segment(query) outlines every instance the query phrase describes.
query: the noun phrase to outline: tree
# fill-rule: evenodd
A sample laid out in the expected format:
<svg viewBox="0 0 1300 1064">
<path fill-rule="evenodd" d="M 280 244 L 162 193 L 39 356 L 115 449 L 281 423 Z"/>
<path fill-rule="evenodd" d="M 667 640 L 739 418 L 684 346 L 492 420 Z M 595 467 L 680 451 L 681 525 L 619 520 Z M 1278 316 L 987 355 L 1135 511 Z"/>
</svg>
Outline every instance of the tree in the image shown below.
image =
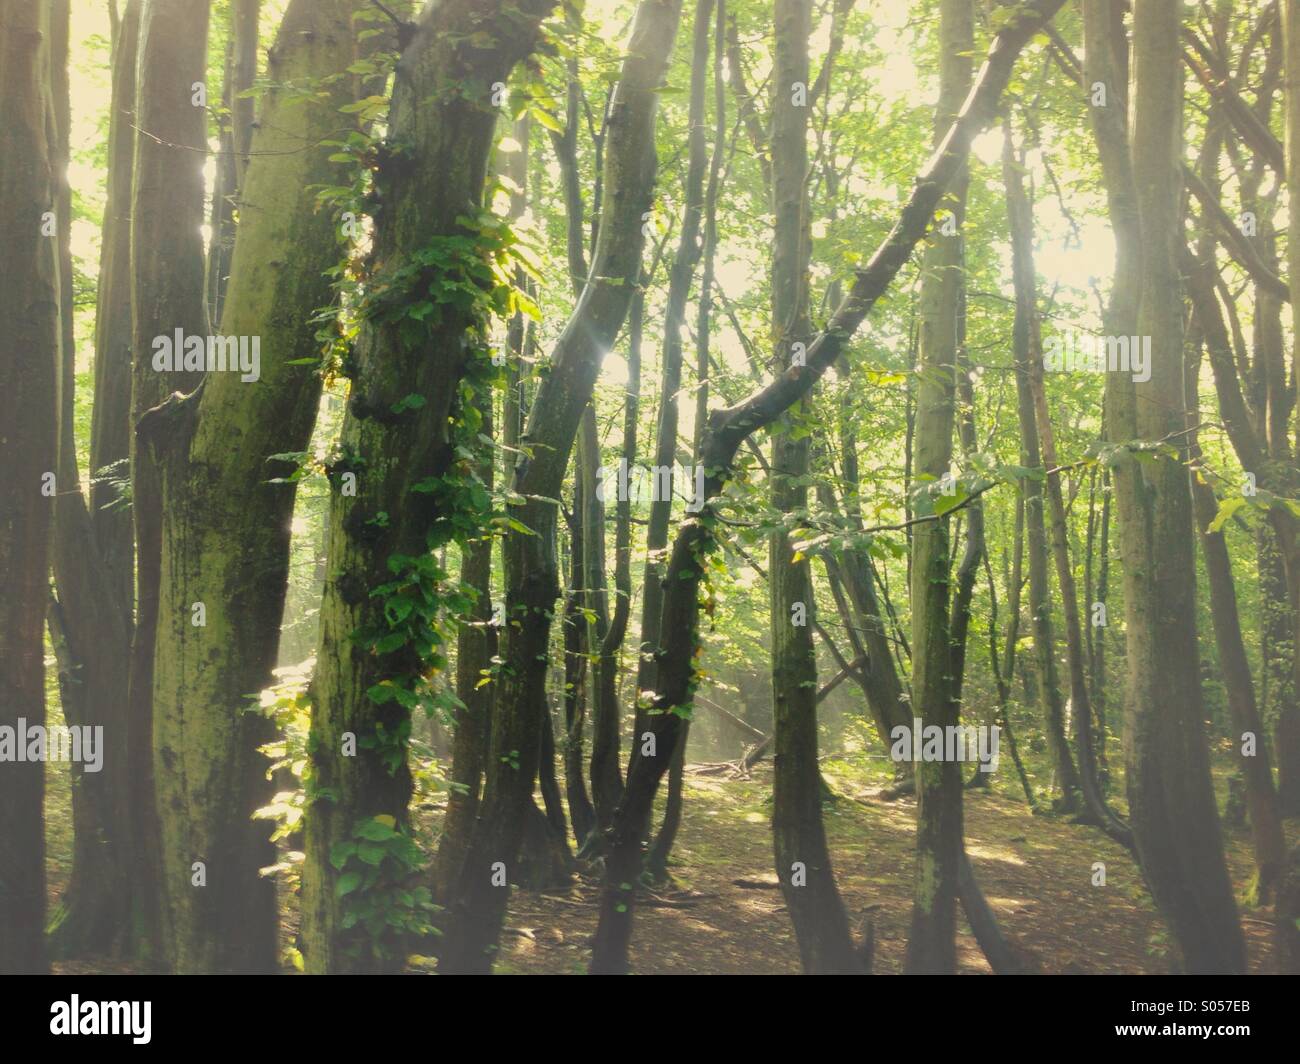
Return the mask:
<svg viewBox="0 0 1300 1064">
<path fill-rule="evenodd" d="M 958 308 L 963 283 L 960 245 L 967 177 L 964 163 L 958 163 L 942 203 L 952 224 L 941 229 L 924 257 L 920 303 L 920 345 L 915 442 L 917 488 L 912 502 L 917 516 L 933 518 L 912 531 L 911 596 L 913 616 L 912 707 L 922 725 L 955 726 L 961 709 L 954 697 L 949 622 L 949 529 L 938 500 L 949 492 L 955 407 Z M 917 764 L 917 860 L 912 921 L 908 944 L 907 971 L 914 973 L 955 971 L 955 914 L 958 872 L 962 850 L 961 765 L 942 761 Z M 936 119 L 936 142 L 943 151 L 943 135 L 969 85 L 973 34 L 972 7 L 966 0 L 946 0 L 941 6 L 941 87 Z"/>
<path fill-rule="evenodd" d="M 46 721 L 42 634 L 48 591 L 48 535 L 56 480 L 61 301 L 57 237 L 50 226 L 57 205 L 53 167 L 55 117 L 50 83 L 51 5 L 7 0 L 0 7 L 0 218 L 12 243 L 7 254 L 15 272 L 0 292 L 0 327 L 11 342 L 13 355 L 0 361 L 0 453 L 5 470 L 0 507 L 0 570 L 7 590 L 0 609 L 0 725 L 15 730 L 21 722 L 42 728 Z M 38 761 L 17 762 L 10 753 L 0 774 L 0 973 L 35 975 L 48 967 L 43 933 L 46 901 L 45 856 L 43 829 L 44 766 Z"/>
<path fill-rule="evenodd" d="M 345 183 L 346 167 L 330 158 L 351 120 L 339 111 L 357 99 L 361 80 L 345 73 L 358 57 L 352 17 L 363 6 L 355 0 L 297 1 L 289 5 L 269 56 L 268 76 L 276 86 L 265 97 L 241 194 L 240 215 L 219 334 L 242 361 L 214 371 L 189 395 L 175 394 L 145 415 L 136 431 L 161 473 L 162 559 L 153 695 L 155 769 L 161 827 L 169 966 L 180 972 L 273 971 L 278 969 L 276 881 L 260 872 L 275 862 L 270 823 L 252 817 L 273 795 L 261 747 L 274 739 L 272 723 L 250 701 L 273 680 L 286 587 L 295 489 L 289 457 L 306 451 L 320 399 L 319 342 L 307 322 L 333 299 L 329 271 L 339 257 L 340 220 L 301 190 Z M 312 87 L 317 94 L 305 102 L 293 86 Z M 204 884 L 196 884 L 196 861 L 202 864 Z"/>
<path fill-rule="evenodd" d="M 661 627 L 667 638 L 658 658 L 660 674 L 649 727 L 657 757 L 644 756 L 635 745 L 624 794 L 613 823 L 600 840 L 606 863 L 599 923 L 593 949 L 593 971 L 626 972 L 635 896 L 628 886 L 635 877 L 639 851 L 657 787 L 678 735 L 681 717 L 677 711 L 690 704 L 695 675 L 694 657 L 698 646 L 699 596 L 717 527 L 716 500 L 730 476 L 738 450 L 753 433 L 769 425 L 812 389 L 817 380 L 841 356 L 845 345 L 896 276 L 926 232 L 944 190 L 963 165 L 973 136 L 990 121 L 1018 56 L 1028 39 L 1059 10 L 1057 0 L 1045 0 L 1023 9 L 999 30 L 969 96 L 940 144 L 921 171 L 892 229 L 865 265 L 826 326 L 809 347 L 805 365 L 788 367 L 780 376 L 736 404 L 712 412 L 702 458 L 706 471 L 704 508 L 679 528 L 671 549 Z"/>
<path fill-rule="evenodd" d="M 494 713 L 490 759 L 479 826 L 463 871 L 457 905 L 440 960 L 440 971 L 488 972 L 506 907 L 507 890 L 493 885 L 494 865 L 504 865 L 507 876 L 518 852 L 525 813 L 537 775 L 537 754 L 547 710 L 545 686 L 551 616 L 559 591 L 555 551 L 556 503 L 583 411 L 590 400 L 601 359 L 622 326 L 632 297 L 630 279 L 638 276 L 644 232 L 651 213 L 655 168 L 653 133 L 658 88 L 681 16 L 679 0 L 645 0 L 638 6 L 628 52 L 610 110 L 605 145 L 604 203 L 613 205 L 601 220 L 587 283 L 550 357 L 549 371 L 540 385 L 520 445 L 524 451 L 513 473 L 513 494 L 524 501 L 511 506 L 511 517 L 527 531 L 513 530 L 505 538 L 506 610 L 501 687 Z"/>
<path fill-rule="evenodd" d="M 1129 662 L 1126 755 L 1131 826 L 1144 873 L 1179 946 L 1184 966 L 1191 972 L 1244 970 L 1244 947 L 1224 858 L 1208 765 L 1199 676 L 1195 620 L 1195 580 L 1191 496 L 1188 484 L 1182 349 L 1182 313 L 1177 250 L 1181 237 L 1179 164 L 1182 133 L 1182 89 L 1176 8 L 1148 3 L 1137 7 L 1134 20 L 1132 98 L 1132 181 L 1142 252 L 1136 317 L 1122 317 L 1112 305 L 1113 334 L 1151 337 L 1150 380 L 1136 384 L 1114 372 L 1107 377 L 1108 436 L 1117 449 L 1114 473 L 1125 590 Z M 1154 451 L 1154 461 L 1139 460 Z"/>
<path fill-rule="evenodd" d="M 368 899 L 406 886 L 418 866 L 418 853 L 405 832 L 411 781 L 405 753 L 412 708 L 430 703 L 424 674 L 437 667 L 443 609 L 459 607 L 447 597 L 434 549 L 478 529 L 485 493 L 458 447 L 472 447 L 479 425 L 471 398 L 486 386 L 491 367 L 485 332 L 491 311 L 507 312 L 490 256 L 509 247 L 496 222 L 480 213 L 488 161 L 499 118 L 493 100 L 516 64 L 532 52 L 550 0 L 525 3 L 506 21 L 498 4 L 458 0 L 427 9 L 404 31 L 405 43 L 396 66 L 386 139 L 376 150 L 375 197 L 379 205 L 360 330 L 343 368 L 352 386 L 337 459 L 330 465 L 331 501 L 318 666 L 312 682 L 311 775 L 303 884 L 303 953 L 308 972 L 395 970 L 405 962 L 407 926 L 390 935 L 382 922 L 360 920 Z M 358 842 L 388 842 L 387 859 L 362 888 Z M 492 44 L 482 47 L 473 34 L 483 25 L 493 26 Z M 424 926 L 418 903 L 409 914 L 409 931 Z"/>
<path fill-rule="evenodd" d="M 779 528 L 769 539 L 770 619 L 774 729 L 773 827 L 776 870 L 798 939 L 804 971 L 813 974 L 860 971 L 865 966 L 855 950 L 844 906 L 836 886 L 821 813 L 822 783 L 817 754 L 817 670 L 810 613 L 815 608 L 810 559 L 796 556 L 789 528 Z M 772 266 L 772 362 L 775 372 L 802 361 L 812 333 L 808 307 L 810 228 L 806 175 L 808 170 L 806 93 L 811 77 L 808 45 L 812 7 L 808 0 L 777 0 L 774 15 L 776 33 L 771 118 L 772 197 L 775 217 Z M 773 427 L 772 508 L 792 521 L 807 507 L 810 439 L 802 424 L 811 412 L 799 403 Z M 686 742 L 684 728 L 677 744 Z"/>
<path fill-rule="evenodd" d="M 128 701 L 128 746 L 135 896 L 141 915 L 143 951 L 153 961 L 164 957 L 162 917 L 163 871 L 153 759 L 153 678 L 162 565 L 162 505 L 160 471 L 138 434 L 141 419 L 173 390 L 188 393 L 200 384 L 202 370 L 158 370 L 154 368 L 155 338 L 205 337 L 208 330 L 203 298 L 204 257 L 200 227 L 203 218 L 204 188 L 201 161 L 206 151 L 206 113 L 201 105 L 206 82 L 206 48 L 209 0 L 146 0 L 141 12 L 138 52 L 130 247 L 131 259 L 132 377 L 131 394 L 131 499 L 136 548 L 136 612 L 132 640 Z"/>
</svg>

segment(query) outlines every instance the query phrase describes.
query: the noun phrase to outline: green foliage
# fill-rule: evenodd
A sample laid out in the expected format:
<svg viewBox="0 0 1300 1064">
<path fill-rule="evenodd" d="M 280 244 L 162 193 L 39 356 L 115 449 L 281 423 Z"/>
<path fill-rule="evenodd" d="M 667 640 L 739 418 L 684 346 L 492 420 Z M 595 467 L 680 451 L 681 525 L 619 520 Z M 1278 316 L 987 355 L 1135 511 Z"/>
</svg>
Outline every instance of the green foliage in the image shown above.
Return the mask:
<svg viewBox="0 0 1300 1064">
<path fill-rule="evenodd" d="M 334 845 L 329 860 L 338 875 L 334 887 L 336 897 L 348 899 L 342 920 L 344 953 L 356 958 L 373 954 L 381 957 L 405 956 L 436 931 L 430 920 L 437 911 L 428 888 L 419 882 L 424 863 L 420 849 L 409 833 L 399 829 L 393 815 L 381 815 L 360 820 L 354 826 L 351 838 Z"/>
</svg>

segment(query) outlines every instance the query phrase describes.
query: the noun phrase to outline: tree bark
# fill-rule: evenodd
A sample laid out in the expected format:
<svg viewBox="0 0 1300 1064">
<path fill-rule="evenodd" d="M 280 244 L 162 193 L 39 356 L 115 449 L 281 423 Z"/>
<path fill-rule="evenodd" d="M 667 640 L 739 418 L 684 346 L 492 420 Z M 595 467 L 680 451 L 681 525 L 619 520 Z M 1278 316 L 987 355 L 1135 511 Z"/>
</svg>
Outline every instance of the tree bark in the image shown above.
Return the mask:
<svg viewBox="0 0 1300 1064">
<path fill-rule="evenodd" d="M 1150 380 L 1135 384 L 1112 372 L 1106 383 L 1109 440 L 1121 447 L 1114 472 L 1125 585 L 1129 667 L 1126 742 L 1127 777 L 1131 823 L 1143 871 L 1180 950 L 1183 967 L 1192 972 L 1239 972 L 1245 969 L 1244 945 L 1225 863 L 1205 741 L 1195 618 L 1195 573 L 1191 499 L 1186 463 L 1182 309 L 1178 251 L 1181 244 L 1180 169 L 1182 126 L 1182 74 L 1178 49 L 1179 13 L 1174 5 L 1139 4 L 1134 19 L 1132 177 L 1142 250 L 1136 318 L 1111 313 L 1110 333 L 1151 338 Z M 1121 448 L 1132 441 L 1167 441 L 1170 451 L 1145 465 Z"/>
<path fill-rule="evenodd" d="M 7 473 L 0 482 L 0 578 L 5 588 L 0 604 L 0 723 L 8 728 L 45 725 L 44 621 L 48 596 L 49 549 L 47 536 L 54 507 L 51 495 L 57 485 L 61 303 L 57 237 L 46 233 L 46 213 L 57 209 L 53 163 L 57 149 L 51 87 L 50 6 L 25 0 L 0 2 L 0 222 L 7 237 L 7 281 L 0 289 L 0 333 L 11 347 L 8 357 L 0 360 L 0 462 Z M 48 970 L 44 937 L 46 892 L 43 810 L 45 764 L 27 760 L 5 764 L 0 772 L 0 974 L 38 974 Z"/>
<path fill-rule="evenodd" d="M 153 673 L 159 617 L 162 545 L 161 471 L 139 435 L 139 421 L 171 391 L 189 393 L 201 382 L 202 372 L 161 373 L 152 368 L 153 339 L 180 331 L 186 336 L 207 334 L 203 296 L 204 259 L 200 229 L 204 202 L 202 159 L 206 152 L 206 112 L 193 104 L 195 83 L 206 83 L 206 49 L 209 14 L 209 0 L 146 0 L 141 14 L 136 91 L 136 128 L 131 219 L 132 387 L 131 495 L 136 547 L 136 621 L 132 639 L 129 686 L 132 834 L 136 850 L 134 891 L 143 915 L 145 951 L 152 963 L 165 963 L 164 874 L 153 752 Z"/>
<path fill-rule="evenodd" d="M 770 632 L 772 664 L 774 766 L 772 820 L 776 871 L 794 928 L 805 974 L 860 972 L 847 914 L 835 882 L 822 816 L 817 723 L 817 671 L 813 632 L 815 606 L 810 559 L 796 557 L 789 528 L 781 527 L 769 539 Z M 774 224 L 771 267 L 773 366 L 776 373 L 802 360 L 813 334 L 808 305 L 811 244 L 808 194 L 807 101 L 801 97 L 810 83 L 809 38 L 812 26 L 811 0 L 777 0 L 774 11 L 775 45 L 771 115 L 771 165 Z M 773 510 L 784 515 L 806 510 L 810 440 L 799 425 L 812 414 L 805 400 L 772 427 L 771 496 Z M 685 746 L 685 728 L 676 743 Z"/>
<path fill-rule="evenodd" d="M 481 337 L 485 325 L 478 307 L 446 303 L 422 321 L 401 316 L 406 286 L 431 286 L 444 274 L 420 259 L 482 238 L 459 220 L 482 202 L 487 164 L 499 117 L 488 96 L 536 46 L 540 21 L 551 12 L 551 0 L 528 0 L 504 20 L 497 2 L 453 0 L 422 10 L 396 66 L 387 137 L 376 177 L 380 205 L 368 273 L 369 285 L 393 292 L 396 308 L 380 304 L 366 317 L 346 368 L 353 387 L 341 438 L 341 458 L 332 466 L 326 585 L 321 610 L 321 639 L 312 691 L 311 766 L 315 799 L 308 810 L 303 881 L 303 954 L 309 972 L 390 971 L 403 967 L 408 942 L 358 920 L 347 895 L 339 897 L 340 872 L 331 859 L 347 860 L 345 844 L 375 823 L 404 834 L 411 783 L 404 749 L 411 718 L 400 697 L 374 691 L 384 680 L 418 702 L 434 648 L 423 640 L 380 650 L 393 631 L 382 597 L 370 593 L 400 579 L 427 582 L 443 579 L 422 560 L 478 519 L 460 500 L 461 491 L 472 491 L 470 461 L 459 456 L 450 423 L 473 410 L 459 396 L 488 373 Z M 535 766 L 540 736 L 534 731 L 532 746 L 498 744 L 496 751 L 528 758 Z M 491 45 L 471 39 L 485 20 L 494 27 Z M 347 472 L 355 475 L 356 496 L 342 494 Z M 448 87 L 464 81 L 476 91 L 452 92 Z M 452 270 L 468 271 L 473 263 L 456 259 Z M 349 736 L 356 741 L 355 757 L 345 751 Z"/>
<path fill-rule="evenodd" d="M 91 477 L 89 513 L 100 560 L 117 611 L 126 618 L 129 639 L 134 599 L 133 517 L 121 486 L 129 476 L 132 370 L 131 266 L 130 253 L 134 153 L 135 149 L 136 65 L 142 0 L 127 0 L 121 19 L 113 60 L 108 142 L 108 170 L 96 301 L 94 381 L 89 467 Z M 125 692 L 117 698 L 125 706 Z"/>
<path fill-rule="evenodd" d="M 177 972 L 275 971 L 278 967 L 276 883 L 259 870 L 275 862 L 269 823 L 251 816 L 273 796 L 260 747 L 274 739 L 274 727 L 263 714 L 249 711 L 248 696 L 271 684 L 287 587 L 295 484 L 271 482 L 294 468 L 275 456 L 307 450 L 319 402 L 322 381 L 314 366 L 292 364 L 319 354 L 319 341 L 303 323 L 333 299 L 327 270 L 340 257 L 336 224 L 302 189 L 346 182 L 346 169 L 327 158 L 346 121 L 338 109 L 356 99 L 360 82 L 344 74 L 357 55 L 351 19 L 359 0 L 298 1 L 289 6 L 270 57 L 270 76 L 282 82 L 329 78 L 326 98 L 308 102 L 274 89 L 266 96 L 246 184 L 220 335 L 260 340 L 260 378 L 249 383 L 237 372 L 214 370 L 195 394 L 170 399 L 145 416 L 136 432 L 161 469 L 163 514 L 160 610 L 154 668 L 154 736 L 170 963 Z M 193 862 L 204 862 L 207 886 L 193 886 Z M 204 625 L 194 625 L 195 603 L 204 605 Z"/>
<path fill-rule="evenodd" d="M 480 537 L 463 547 L 462 582 L 476 589 L 477 597 L 467 620 L 457 631 L 456 687 L 461 706 L 455 710 L 452 779 L 457 786 L 450 794 L 432 872 L 432 892 L 437 903 L 445 904 L 455 887 L 472 837 L 480 800 L 483 776 L 489 753 L 492 707 L 500 680 L 494 664 L 501 635 L 491 592 L 493 537 Z M 513 315 L 507 331 L 508 369 L 501 430 L 502 444 L 507 454 L 517 445 L 519 376 L 525 350 L 527 325 L 522 310 Z M 504 156 L 503 168 L 513 184 L 509 214 L 516 221 L 527 207 L 531 122 L 527 114 L 516 121 L 513 134 L 519 149 Z M 495 462 L 481 463 L 480 476 L 490 488 L 495 477 Z M 494 425 L 485 423 L 482 433 L 491 438 Z M 515 284 L 522 289 L 526 280 L 519 270 Z"/>
<path fill-rule="evenodd" d="M 512 517 L 531 531 L 509 533 L 505 542 L 507 632 L 503 650 L 503 681 L 493 722 L 493 758 L 489 764 L 482 813 L 460 887 L 457 906 L 440 961 L 440 971 L 485 972 L 491 968 L 508 896 L 507 888 L 492 886 L 492 866 L 500 861 L 509 870 L 518 854 L 523 816 L 536 780 L 539 735 L 547 709 L 545 688 L 552 614 L 559 591 L 555 553 L 556 503 L 582 413 L 590 400 L 604 352 L 612 346 L 630 305 L 633 280 L 638 277 L 645 222 L 650 209 L 656 167 L 654 133 L 657 92 L 674 41 L 680 13 L 680 0 L 643 0 L 637 9 L 629 50 L 611 108 L 605 146 L 605 205 L 588 281 L 552 353 L 549 372 L 540 385 L 520 447 L 525 451 L 514 471 L 513 490 L 524 501 L 511 507 Z M 518 750 L 518 761 L 503 761 L 498 754 Z"/>
<path fill-rule="evenodd" d="M 954 218 L 956 233 L 939 236 L 927 250 L 922 268 L 915 460 L 914 513 L 925 517 L 935 514 L 935 483 L 949 474 L 953 448 L 958 309 L 963 283 L 961 245 L 967 176 L 964 164 L 955 171 L 942 204 Z M 917 797 L 917 845 L 912 917 L 905 970 L 912 974 L 956 971 L 956 903 L 962 847 L 962 776 L 959 762 L 922 762 L 915 766 Z M 912 713 L 926 726 L 948 727 L 959 723 L 959 705 L 954 698 L 949 622 L 949 529 L 946 517 L 913 527 L 911 551 L 912 655 Z M 936 140 L 958 109 L 970 82 L 973 18 L 970 0 L 943 0 L 940 18 L 940 95 L 936 125 Z"/>
<path fill-rule="evenodd" d="M 704 118 L 714 0 L 699 0 L 694 16 L 688 127 L 688 165 L 684 187 L 685 207 L 679 242 L 670 273 L 665 325 L 654 476 L 666 468 L 675 469 L 678 452 L 679 394 L 682 386 L 683 366 L 682 332 L 685 327 L 687 305 L 695 273 L 703 248 L 699 235 L 704 215 L 704 178 L 708 162 Z M 637 700 L 634 735 L 641 734 L 644 717 L 641 700 L 654 688 L 654 653 L 660 644 L 659 613 L 663 592 L 664 553 L 667 545 L 673 499 L 671 490 L 653 496 L 646 541 L 647 559 L 642 589 L 641 652 L 638 659 Z M 685 755 L 684 748 L 674 753 L 664 820 L 647 856 L 647 872 L 653 880 L 661 881 L 667 877 L 667 859 L 680 821 L 683 798 Z"/>
<path fill-rule="evenodd" d="M 1276 741 L 1279 770 L 1279 799 L 1284 817 L 1300 817 L 1300 544 L 1293 530 L 1283 543 L 1290 598 L 1292 625 L 1292 668 L 1291 697 L 1283 701 L 1276 729 Z M 1284 117 L 1287 190 L 1291 202 L 1300 202 L 1300 1 L 1281 0 L 1285 62 L 1285 113 Z M 1287 247 L 1287 267 L 1290 291 L 1300 291 L 1300 211 L 1290 211 Z M 1293 344 L 1300 324 L 1300 298 L 1292 298 L 1291 307 Z M 1300 452 L 1299 434 L 1294 448 Z M 1295 361 L 1293 353 L 1292 378 L 1295 374 Z"/>
</svg>

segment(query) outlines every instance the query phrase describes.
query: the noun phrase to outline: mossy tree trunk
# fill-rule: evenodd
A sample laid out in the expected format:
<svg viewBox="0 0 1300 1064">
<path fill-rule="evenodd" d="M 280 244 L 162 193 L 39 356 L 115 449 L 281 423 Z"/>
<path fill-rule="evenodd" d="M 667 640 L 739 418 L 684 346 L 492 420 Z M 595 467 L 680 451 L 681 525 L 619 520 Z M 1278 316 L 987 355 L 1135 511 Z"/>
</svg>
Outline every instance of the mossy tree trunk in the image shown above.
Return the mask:
<svg viewBox="0 0 1300 1064">
<path fill-rule="evenodd" d="M 492 96 L 536 45 L 539 24 L 553 6 L 548 0 L 530 0 L 510 8 L 510 19 L 496 0 L 453 0 L 425 8 L 407 36 L 396 70 L 386 141 L 379 151 L 374 247 L 367 269 L 370 288 L 394 293 L 395 307 L 367 315 L 346 367 L 353 388 L 341 435 L 340 458 L 331 467 L 332 489 L 318 665 L 312 688 L 311 770 L 313 795 L 307 818 L 303 890 L 303 953 L 308 972 L 400 970 L 407 943 L 372 923 L 358 922 L 356 906 L 365 901 L 340 892 L 339 845 L 384 816 L 390 831 L 405 831 L 411 783 L 405 748 L 411 713 L 395 697 L 379 703 L 370 694 L 383 680 L 412 694 L 422 685 L 435 649 L 427 632 L 385 649 L 383 633 L 404 635 L 373 591 L 406 571 L 405 579 L 440 580 L 428 567 L 433 548 L 480 518 L 461 511 L 460 492 L 470 489 L 473 461 L 458 454 L 451 422 L 469 416 L 463 396 L 464 377 L 487 360 L 485 321 L 478 306 L 445 303 L 423 321 L 402 315 L 414 290 L 436 297 L 446 283 L 463 283 L 470 264 L 441 249 L 475 244 L 477 235 L 459 220 L 482 203 L 487 167 L 500 116 Z M 342 493 L 350 473 L 355 480 L 355 496 Z M 480 46 L 479 30 L 491 30 L 492 44 Z M 528 755 L 536 765 L 538 732 Z"/>
<path fill-rule="evenodd" d="M 207 149 L 206 110 L 196 104 L 196 83 L 205 83 L 210 0 L 144 0 L 138 48 L 131 226 L 132 390 L 131 496 L 136 548 L 136 620 L 132 638 L 128 702 L 128 747 L 130 762 L 134 900 L 139 911 L 141 952 L 151 964 L 164 962 L 162 858 L 153 755 L 153 668 L 159 613 L 163 521 L 160 473 L 153 457 L 138 435 L 141 418 L 173 391 L 189 393 L 201 382 L 202 372 L 156 372 L 153 367 L 154 338 L 173 336 L 178 328 L 187 337 L 208 334 L 203 295 L 204 253 L 201 231 L 205 194 L 202 168 Z"/>
<path fill-rule="evenodd" d="M 1113 443 L 1158 442 L 1167 450 L 1142 463 L 1134 453 L 1121 453 L 1115 465 L 1117 513 L 1124 570 L 1129 667 L 1125 749 L 1131 825 L 1143 871 L 1180 951 L 1182 965 L 1190 972 L 1239 972 L 1245 969 L 1244 945 L 1225 861 L 1208 762 L 1195 618 L 1196 583 L 1191 498 L 1188 481 L 1182 338 L 1182 306 L 1178 250 L 1182 241 L 1180 161 L 1183 111 L 1179 10 L 1174 4 L 1139 3 L 1134 16 L 1131 149 L 1133 189 L 1142 250 L 1137 313 L 1129 330 L 1110 322 L 1111 332 L 1151 338 L 1150 379 L 1137 384 L 1117 372 L 1107 375 L 1108 432 Z"/>
<path fill-rule="evenodd" d="M 261 746 L 274 739 L 274 727 L 251 700 L 272 681 L 287 584 L 295 484 L 283 482 L 295 466 L 272 456 L 306 451 L 319 405 L 322 380 L 310 361 L 321 351 L 311 317 L 333 299 L 328 271 L 341 256 L 338 221 L 302 189 L 347 183 L 346 167 L 327 159 L 350 119 L 338 110 L 356 99 L 360 82 L 344 73 L 358 56 L 351 16 L 364 5 L 357 0 L 297 0 L 289 6 L 269 56 L 269 74 L 278 84 L 321 84 L 325 95 L 306 102 L 283 88 L 266 94 L 246 179 L 220 334 L 260 345 L 260 378 L 247 382 L 238 371 L 213 371 L 199 390 L 185 398 L 174 397 L 148 414 L 138 430 L 162 473 L 162 565 L 158 637 L 154 667 L 154 743 L 170 965 L 179 972 L 267 972 L 278 968 L 276 882 L 259 871 L 275 861 L 270 822 L 251 818 L 273 795 Z M 205 883 L 196 886 L 195 862 L 203 864 Z"/>
</svg>

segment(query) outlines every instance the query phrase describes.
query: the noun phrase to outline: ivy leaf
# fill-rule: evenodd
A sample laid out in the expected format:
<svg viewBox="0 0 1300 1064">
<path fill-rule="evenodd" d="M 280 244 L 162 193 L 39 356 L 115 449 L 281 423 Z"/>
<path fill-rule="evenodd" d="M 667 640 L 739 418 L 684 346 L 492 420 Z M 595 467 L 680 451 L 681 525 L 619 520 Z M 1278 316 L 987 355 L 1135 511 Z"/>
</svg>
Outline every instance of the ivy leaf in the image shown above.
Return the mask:
<svg viewBox="0 0 1300 1064">
<path fill-rule="evenodd" d="M 354 832 L 354 836 L 360 839 L 373 842 L 385 842 L 397 835 L 394 827 L 386 823 L 381 823 L 378 818 L 371 818 L 360 825 Z"/>
</svg>

